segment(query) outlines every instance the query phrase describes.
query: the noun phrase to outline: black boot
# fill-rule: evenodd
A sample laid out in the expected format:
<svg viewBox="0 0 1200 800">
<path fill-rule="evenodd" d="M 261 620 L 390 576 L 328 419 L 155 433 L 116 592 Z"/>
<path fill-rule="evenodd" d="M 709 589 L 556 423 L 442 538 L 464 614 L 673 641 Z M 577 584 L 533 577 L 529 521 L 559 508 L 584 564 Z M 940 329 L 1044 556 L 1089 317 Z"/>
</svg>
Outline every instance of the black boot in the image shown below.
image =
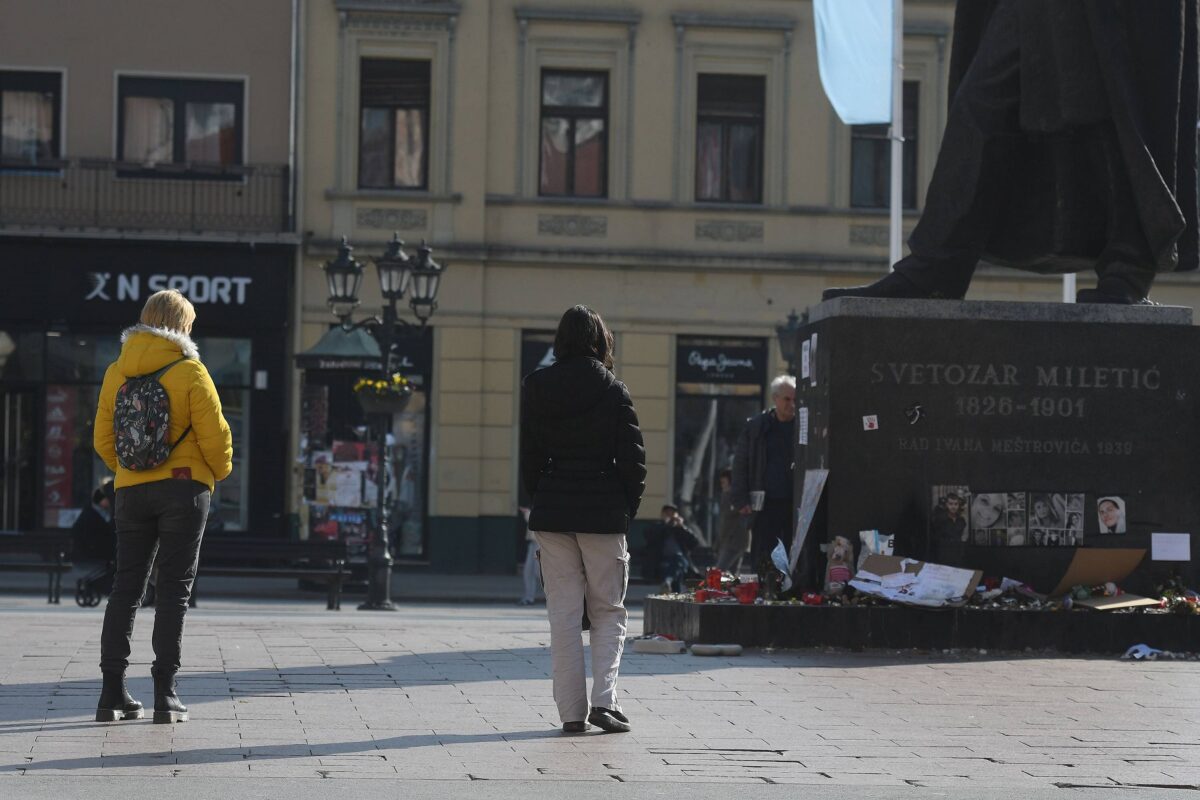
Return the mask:
<svg viewBox="0 0 1200 800">
<path fill-rule="evenodd" d="M 155 701 L 154 706 L 153 722 L 157 724 L 184 722 L 188 720 L 188 709 L 181 701 L 176 692 L 175 674 L 171 673 L 152 671 L 154 682 Z"/>
<path fill-rule="evenodd" d="M 1129 281 L 1116 277 L 1105 276 L 1099 279 L 1095 289 L 1082 289 L 1077 294 L 1076 303 L 1090 303 L 1128 305 L 1158 305 L 1147 298 L 1149 286 L 1140 284 L 1147 282 L 1139 282 Z"/>
<path fill-rule="evenodd" d="M 103 675 L 103 684 L 95 718 L 97 722 L 110 722 L 128 719 L 140 719 L 144 717 L 143 705 L 132 697 L 128 691 L 124 673 L 106 672 Z"/>
<path fill-rule="evenodd" d="M 836 288 L 824 290 L 822 299 L 827 300 L 843 297 L 928 299 L 962 299 L 963 295 L 957 292 L 946 290 L 929 291 L 920 287 L 900 272 L 892 272 L 873 283 L 857 287 Z"/>
</svg>

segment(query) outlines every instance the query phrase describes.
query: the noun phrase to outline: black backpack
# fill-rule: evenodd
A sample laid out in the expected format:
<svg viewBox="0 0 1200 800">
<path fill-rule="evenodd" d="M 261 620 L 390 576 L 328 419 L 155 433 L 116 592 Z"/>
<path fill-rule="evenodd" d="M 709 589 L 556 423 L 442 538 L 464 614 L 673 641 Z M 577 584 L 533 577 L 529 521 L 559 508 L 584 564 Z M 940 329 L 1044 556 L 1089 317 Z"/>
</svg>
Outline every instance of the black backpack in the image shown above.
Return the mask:
<svg viewBox="0 0 1200 800">
<path fill-rule="evenodd" d="M 116 455 L 120 466 L 130 471 L 143 471 L 153 469 L 165 463 L 172 451 L 191 430 L 190 424 L 173 444 L 167 440 L 170 424 L 169 397 L 159 378 L 174 366 L 188 358 L 184 357 L 170 363 L 152 373 L 128 378 L 116 392 L 113 417 Z"/>
</svg>

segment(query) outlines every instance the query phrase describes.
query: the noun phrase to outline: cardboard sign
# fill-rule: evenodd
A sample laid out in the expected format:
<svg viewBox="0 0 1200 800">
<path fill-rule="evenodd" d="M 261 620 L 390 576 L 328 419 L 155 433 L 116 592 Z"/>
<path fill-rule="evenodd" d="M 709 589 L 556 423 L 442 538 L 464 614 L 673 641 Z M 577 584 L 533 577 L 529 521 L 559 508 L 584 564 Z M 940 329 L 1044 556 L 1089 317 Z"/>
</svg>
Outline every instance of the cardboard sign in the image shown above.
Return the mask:
<svg viewBox="0 0 1200 800">
<path fill-rule="evenodd" d="M 1093 586 L 1108 582 L 1121 583 L 1141 563 L 1147 551 L 1142 548 L 1078 548 L 1066 572 L 1055 589 L 1050 595 L 1054 597 L 1063 595 L 1076 585 Z"/>
<path fill-rule="evenodd" d="M 867 557 L 850 585 L 862 592 L 907 605 L 926 607 L 955 607 L 964 605 L 982 580 L 982 572 L 923 562 L 897 556 L 872 555 Z"/>
</svg>

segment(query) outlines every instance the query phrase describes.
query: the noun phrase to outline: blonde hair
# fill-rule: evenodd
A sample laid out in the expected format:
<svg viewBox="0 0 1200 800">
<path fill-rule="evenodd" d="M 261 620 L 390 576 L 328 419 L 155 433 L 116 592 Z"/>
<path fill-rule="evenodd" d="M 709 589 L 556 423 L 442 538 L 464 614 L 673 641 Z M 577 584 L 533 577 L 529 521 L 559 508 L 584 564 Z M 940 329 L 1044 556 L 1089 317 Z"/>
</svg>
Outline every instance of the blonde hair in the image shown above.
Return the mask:
<svg viewBox="0 0 1200 800">
<path fill-rule="evenodd" d="M 170 289 L 157 292 L 148 298 L 141 313 L 140 322 L 151 327 L 163 328 L 185 334 L 190 334 L 196 315 L 195 309 L 189 300 L 177 290 Z"/>
</svg>

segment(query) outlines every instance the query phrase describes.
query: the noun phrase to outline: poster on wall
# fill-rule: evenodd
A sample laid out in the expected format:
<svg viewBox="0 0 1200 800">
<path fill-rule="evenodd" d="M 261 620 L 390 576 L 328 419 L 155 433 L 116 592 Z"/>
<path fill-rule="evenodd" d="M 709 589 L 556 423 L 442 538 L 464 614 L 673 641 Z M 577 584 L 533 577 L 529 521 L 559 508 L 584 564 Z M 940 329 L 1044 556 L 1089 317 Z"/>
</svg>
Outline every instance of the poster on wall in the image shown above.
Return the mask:
<svg viewBox="0 0 1200 800">
<path fill-rule="evenodd" d="M 370 527 L 367 509 L 341 507 L 314 503 L 309 505 L 308 511 L 309 537 L 315 539 L 345 542 L 347 549 L 347 558 L 353 561 L 365 560 Z"/>
<path fill-rule="evenodd" d="M 44 503 L 44 524 L 50 527 L 70 527 L 78 513 L 78 509 L 72 509 L 73 466 L 77 393 L 71 387 L 54 384 L 46 386 L 46 418 L 44 441 L 43 493 Z"/>
</svg>

